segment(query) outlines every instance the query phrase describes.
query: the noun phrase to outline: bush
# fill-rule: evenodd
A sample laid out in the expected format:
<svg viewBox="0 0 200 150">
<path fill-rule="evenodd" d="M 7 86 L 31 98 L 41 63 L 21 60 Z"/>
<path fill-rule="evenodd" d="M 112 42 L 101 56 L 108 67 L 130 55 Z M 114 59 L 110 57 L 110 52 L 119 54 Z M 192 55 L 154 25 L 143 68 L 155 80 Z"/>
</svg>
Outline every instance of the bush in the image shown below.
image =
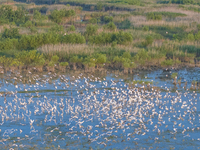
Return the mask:
<svg viewBox="0 0 200 150">
<path fill-rule="evenodd" d="M 38 53 L 37 50 L 34 50 L 30 51 L 24 51 L 20 53 L 18 53 L 15 55 L 16 59 L 23 63 L 24 64 L 29 66 L 30 65 L 38 66 L 43 65 L 44 65 L 45 61 L 43 55 L 43 54 Z"/>
<path fill-rule="evenodd" d="M 152 36 L 148 35 L 145 40 L 145 42 L 141 43 L 144 45 L 142 46 L 147 46 L 152 44 L 154 40 Z"/>
<path fill-rule="evenodd" d="M 91 18 L 89 22 L 93 24 L 97 24 L 97 19 L 96 18 L 92 18 L 92 20 Z"/>
<path fill-rule="evenodd" d="M 2 38 L 11 38 L 9 39 L 15 38 L 19 38 L 20 36 L 18 28 L 9 28 L 11 29 L 6 28 L 2 34 Z"/>
<path fill-rule="evenodd" d="M 132 41 L 133 39 L 131 34 L 130 33 L 126 33 L 122 31 L 118 31 L 120 32 L 108 33 L 103 32 L 98 35 L 89 37 L 89 43 L 92 44 L 100 44 L 98 45 L 107 44 L 111 44 L 113 42 L 117 42 L 117 44 L 126 44 Z"/>
<path fill-rule="evenodd" d="M 93 25 L 89 24 L 90 25 L 87 25 L 85 33 L 84 33 L 86 37 L 88 37 L 92 35 L 95 35 L 98 29 L 98 26 L 97 25 Z"/>
<path fill-rule="evenodd" d="M 55 55 L 51 57 L 51 61 L 55 63 L 57 63 L 59 59 L 60 58 L 56 55 Z"/>
<path fill-rule="evenodd" d="M 111 16 L 105 16 L 104 19 L 105 24 L 106 23 L 113 22 L 113 17 Z"/>
<path fill-rule="evenodd" d="M 68 31 L 75 31 L 76 29 L 74 25 L 71 25 Z"/>
<path fill-rule="evenodd" d="M 151 58 L 148 54 L 148 52 L 143 49 L 141 50 L 134 56 L 134 60 L 138 62 L 140 64 L 144 65 L 146 61 L 151 59 Z"/>
<path fill-rule="evenodd" d="M 102 54 L 97 54 L 96 57 L 96 64 L 101 66 L 102 67 L 104 63 L 106 63 L 107 58 L 106 55 Z"/>
<path fill-rule="evenodd" d="M 149 13 L 147 13 L 146 18 L 147 16 L 147 20 L 162 20 L 162 15 L 151 12 Z"/>
<path fill-rule="evenodd" d="M 169 59 L 161 62 L 161 66 L 166 67 L 172 66 L 174 64 L 172 59 Z"/>
<path fill-rule="evenodd" d="M 191 33 L 189 34 L 188 35 L 188 40 L 190 41 L 194 41 L 195 39 L 194 35 Z"/>
<path fill-rule="evenodd" d="M 62 37 L 62 43 L 66 43 L 77 44 L 82 44 L 86 42 L 84 36 L 80 35 L 82 34 L 71 33 L 73 34 L 68 34 Z"/>
<path fill-rule="evenodd" d="M 68 66 L 69 65 L 68 62 L 61 62 L 60 61 L 59 66 Z"/>
<path fill-rule="evenodd" d="M 75 15 L 75 11 L 73 10 L 67 10 L 63 9 L 61 10 L 54 10 L 49 17 L 50 17 L 50 18 L 53 22 L 60 23 L 62 22 L 63 17 L 67 17 L 74 16 Z"/>
<path fill-rule="evenodd" d="M 180 4 L 194 4 L 194 0 L 171 0 L 171 3 Z"/>
<path fill-rule="evenodd" d="M 50 31 L 58 33 L 61 32 L 61 34 L 64 30 L 64 27 L 61 25 L 56 24 L 55 26 L 51 27 Z"/>
<path fill-rule="evenodd" d="M 198 24 L 197 27 L 198 31 L 200 31 L 200 24 Z"/>
<path fill-rule="evenodd" d="M 103 6 L 102 2 L 98 2 L 97 5 L 97 10 L 101 11 L 103 7 Z"/>
<path fill-rule="evenodd" d="M 131 22 L 127 19 L 123 21 L 119 24 L 118 28 L 121 29 L 130 29 L 131 26 Z"/>
<path fill-rule="evenodd" d="M 141 29 L 144 31 L 149 31 L 149 27 L 147 26 L 145 26 Z"/>
<path fill-rule="evenodd" d="M 41 13 L 37 10 L 35 10 L 33 15 L 33 19 L 37 19 L 40 20 L 41 18 Z"/>
<path fill-rule="evenodd" d="M 103 28 L 109 30 L 113 31 L 116 30 L 116 26 L 113 22 L 109 22 L 108 24 L 103 26 Z"/>
</svg>

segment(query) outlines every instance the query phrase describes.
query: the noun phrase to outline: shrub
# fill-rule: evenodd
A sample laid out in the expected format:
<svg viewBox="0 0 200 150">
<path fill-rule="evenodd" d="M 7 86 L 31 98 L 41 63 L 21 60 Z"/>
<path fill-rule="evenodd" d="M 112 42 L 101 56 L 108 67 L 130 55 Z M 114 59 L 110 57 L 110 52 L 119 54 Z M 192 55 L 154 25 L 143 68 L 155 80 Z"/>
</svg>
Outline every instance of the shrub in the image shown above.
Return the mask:
<svg viewBox="0 0 200 150">
<path fill-rule="evenodd" d="M 157 13 L 149 12 L 151 13 L 147 13 L 146 17 L 147 15 L 147 20 L 162 20 L 162 15 L 160 14 L 155 14 Z"/>
<path fill-rule="evenodd" d="M 97 5 L 97 10 L 101 11 L 103 7 L 103 6 L 102 2 L 98 2 Z"/>
<path fill-rule="evenodd" d="M 169 59 L 161 62 L 161 66 L 168 67 L 173 65 L 174 64 L 172 59 Z"/>
<path fill-rule="evenodd" d="M 148 52 L 143 49 L 141 50 L 134 56 L 134 60 L 143 65 L 144 65 L 146 61 L 151 59 L 151 58 L 148 54 Z"/>
<path fill-rule="evenodd" d="M 57 63 L 59 59 L 60 58 L 56 55 L 55 55 L 51 57 L 51 61 L 55 63 Z"/>
<path fill-rule="evenodd" d="M 189 34 L 188 35 L 188 40 L 190 41 L 194 41 L 195 39 L 194 35 L 191 33 Z"/>
<path fill-rule="evenodd" d="M 55 26 L 51 27 L 50 31 L 55 32 L 57 33 L 62 32 L 64 31 L 64 27 L 61 25 L 56 24 Z"/>
<path fill-rule="evenodd" d="M 37 28 L 35 27 L 30 27 L 31 34 L 32 33 L 36 33 L 37 32 Z"/>
<path fill-rule="evenodd" d="M 123 21 L 119 24 L 118 28 L 121 29 L 130 29 L 131 26 L 131 22 L 127 19 Z"/>
<path fill-rule="evenodd" d="M 41 13 L 37 10 L 35 10 L 33 15 L 33 19 L 39 19 L 40 21 L 41 17 Z"/>
<path fill-rule="evenodd" d="M 71 25 L 69 29 L 69 31 L 75 31 L 76 29 L 74 25 Z"/>
<path fill-rule="evenodd" d="M 109 22 L 108 24 L 103 26 L 105 30 L 106 29 L 113 31 L 116 30 L 116 26 L 113 22 Z"/>
<path fill-rule="evenodd" d="M 92 18 L 92 20 L 91 18 L 89 22 L 93 24 L 97 24 L 97 19 L 96 18 Z"/>
<path fill-rule="evenodd" d="M 28 21 L 24 24 L 23 25 L 23 26 L 29 28 L 35 25 L 31 22 L 33 21 Z"/>
<path fill-rule="evenodd" d="M 145 42 L 141 43 L 144 45 L 142 46 L 147 46 L 152 44 L 154 40 L 152 36 L 148 35 L 145 40 Z"/>
<path fill-rule="evenodd" d="M 147 26 L 145 26 L 141 29 L 143 29 L 143 31 L 149 31 L 149 27 Z"/>
<path fill-rule="evenodd" d="M 198 31 L 200 31 L 200 24 L 198 24 L 197 27 Z"/>
<path fill-rule="evenodd" d="M 97 30 L 98 30 L 98 26 L 97 25 L 93 25 L 89 24 L 90 25 L 87 25 L 85 33 L 84 33 L 86 37 L 88 37 L 92 35 L 96 34 Z"/>
<path fill-rule="evenodd" d="M 71 33 L 73 34 L 68 34 L 62 37 L 62 43 L 66 43 L 77 44 L 82 44 L 86 42 L 84 36 L 80 35 L 82 34 Z"/>
<path fill-rule="evenodd" d="M 61 62 L 60 61 L 59 66 L 68 66 L 69 65 L 68 62 Z"/>
<path fill-rule="evenodd" d="M 117 42 L 117 44 L 126 44 L 132 41 L 133 39 L 131 34 L 130 33 L 126 33 L 122 31 L 118 31 L 120 32 L 108 33 L 103 32 L 98 35 L 94 36 L 91 36 L 89 39 L 89 43 L 92 44 L 109 44 L 109 43 L 111 44 L 113 42 Z"/>
<path fill-rule="evenodd" d="M 16 59 L 23 63 L 24 64 L 29 66 L 30 65 L 44 65 L 45 61 L 44 60 L 43 54 L 38 53 L 37 50 L 34 50 L 30 51 L 24 51 L 20 53 L 18 53 L 15 55 Z"/>
<path fill-rule="evenodd" d="M 106 23 L 113 22 L 113 17 L 111 16 L 105 16 L 104 19 L 105 24 Z"/>
<path fill-rule="evenodd" d="M 75 11 L 73 10 L 67 10 L 64 9 L 60 10 L 54 10 L 49 17 L 50 17 L 50 18 L 53 22 L 60 23 L 62 22 L 62 18 L 64 17 L 68 17 L 73 16 L 75 15 Z"/>
<path fill-rule="evenodd" d="M 15 38 L 19 38 L 20 36 L 18 28 L 9 28 L 11 29 L 6 28 L 2 34 L 2 38 L 11 38 L 9 39 Z"/>
<path fill-rule="evenodd" d="M 106 63 L 107 58 L 106 55 L 102 54 L 97 54 L 96 59 L 96 64 L 100 65 L 102 67 L 104 63 Z"/>
</svg>

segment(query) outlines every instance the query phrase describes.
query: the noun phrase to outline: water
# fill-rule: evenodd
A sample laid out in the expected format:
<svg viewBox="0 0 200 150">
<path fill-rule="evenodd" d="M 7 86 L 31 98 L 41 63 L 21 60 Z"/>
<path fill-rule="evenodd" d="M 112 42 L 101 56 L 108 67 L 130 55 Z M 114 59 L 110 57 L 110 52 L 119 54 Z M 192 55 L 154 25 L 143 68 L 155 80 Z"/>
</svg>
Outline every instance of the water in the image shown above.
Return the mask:
<svg viewBox="0 0 200 150">
<path fill-rule="evenodd" d="M 144 148 L 149 149 L 193 149 L 200 148 L 199 139 L 200 141 L 200 120 L 199 89 L 192 89 L 190 88 L 193 81 L 199 81 L 199 77 L 200 69 L 195 68 L 193 69 L 185 69 L 177 71 L 178 75 L 177 81 L 181 79 L 181 84 L 175 86 L 171 78 L 171 74 L 175 71 L 170 71 L 165 72 L 161 70 L 150 72 L 138 72 L 133 75 L 123 75 L 121 76 L 113 74 L 104 75 L 78 74 L 71 73 L 67 74 L 36 74 L 32 73 L 22 74 L 11 74 L 1 75 L 0 88 L 0 132 L 0 145 L 1 149 L 7 149 L 12 148 L 17 149 L 42 149 L 46 148 L 53 149 L 133 149 L 140 149 Z M 138 80 L 149 81 L 150 85 L 130 84 L 134 80 Z M 187 87 L 184 86 L 187 80 Z"/>
</svg>

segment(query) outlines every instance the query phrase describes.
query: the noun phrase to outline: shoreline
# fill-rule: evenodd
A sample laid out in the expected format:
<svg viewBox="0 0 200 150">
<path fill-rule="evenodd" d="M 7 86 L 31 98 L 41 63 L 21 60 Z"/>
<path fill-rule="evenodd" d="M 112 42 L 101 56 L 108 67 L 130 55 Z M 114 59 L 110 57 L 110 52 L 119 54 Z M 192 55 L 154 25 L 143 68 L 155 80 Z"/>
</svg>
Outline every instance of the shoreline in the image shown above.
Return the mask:
<svg viewBox="0 0 200 150">
<path fill-rule="evenodd" d="M 145 65 L 141 66 L 138 66 L 134 68 L 124 68 L 120 67 L 119 69 L 114 68 L 114 67 L 112 68 L 110 64 L 106 65 L 105 67 L 97 68 L 97 66 L 93 67 L 88 67 L 82 66 L 82 69 L 81 67 L 77 65 L 75 70 L 74 68 L 73 70 L 73 66 L 60 66 L 56 65 L 55 67 L 43 66 L 28 66 L 8 67 L 4 67 L 0 66 L 0 74 L 5 74 L 8 72 L 14 73 L 19 72 L 40 72 L 38 73 L 47 72 L 64 72 L 62 73 L 74 71 L 77 72 L 82 71 L 80 72 L 89 73 L 100 72 L 104 73 L 109 72 L 113 72 L 125 74 L 134 74 L 135 71 L 152 71 L 159 70 L 159 69 L 164 71 L 179 70 L 185 68 L 200 68 L 200 64 L 183 63 L 179 65 L 166 66 L 154 65 L 149 66 Z"/>
</svg>

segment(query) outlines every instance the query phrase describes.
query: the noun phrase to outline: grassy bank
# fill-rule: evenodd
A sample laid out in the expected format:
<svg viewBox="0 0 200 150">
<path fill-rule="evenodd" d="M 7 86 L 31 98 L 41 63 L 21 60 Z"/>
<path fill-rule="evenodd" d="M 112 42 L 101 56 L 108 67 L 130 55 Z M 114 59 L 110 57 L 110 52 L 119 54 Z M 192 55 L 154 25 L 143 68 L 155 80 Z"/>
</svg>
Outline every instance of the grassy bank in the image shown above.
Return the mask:
<svg viewBox="0 0 200 150">
<path fill-rule="evenodd" d="M 47 5 L 36 5 L 33 3 L 27 3 L 15 2 L 3 3 L 0 7 L 0 39 L 0 60 L 1 72 L 11 71 L 19 69 L 40 71 L 51 71 L 71 69 L 75 70 L 79 69 L 83 69 L 87 72 L 97 70 L 103 70 L 107 69 L 120 70 L 126 73 L 132 73 L 135 69 L 164 68 L 186 66 L 199 66 L 200 48 L 200 20 L 198 12 L 186 8 L 190 8 L 185 4 L 177 5 L 174 0 L 171 4 L 167 3 L 157 3 L 153 0 L 148 2 L 140 1 L 134 1 L 134 3 L 127 1 L 106 1 L 96 2 L 91 0 L 82 2 L 91 4 L 91 8 L 85 10 L 77 4 L 73 6 L 60 4 L 65 1 L 57 1 L 57 4 Z M 112 5 L 119 5 L 123 6 L 136 7 L 135 11 L 113 9 L 106 9 Z M 191 3 L 192 7 L 198 7 L 197 3 Z"/>
</svg>

